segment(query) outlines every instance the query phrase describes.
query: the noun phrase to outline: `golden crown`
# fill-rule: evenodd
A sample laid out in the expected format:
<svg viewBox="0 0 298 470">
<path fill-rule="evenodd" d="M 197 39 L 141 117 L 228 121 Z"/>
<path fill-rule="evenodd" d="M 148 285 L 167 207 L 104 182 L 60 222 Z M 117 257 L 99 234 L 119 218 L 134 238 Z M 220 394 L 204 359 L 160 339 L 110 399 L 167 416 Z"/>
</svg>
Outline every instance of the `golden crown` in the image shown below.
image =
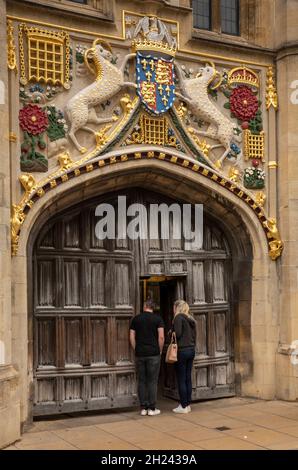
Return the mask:
<svg viewBox="0 0 298 470">
<path fill-rule="evenodd" d="M 176 47 L 172 46 L 171 47 L 168 43 L 162 42 L 149 40 L 145 39 L 141 40 L 142 39 L 138 39 L 133 41 L 132 42 L 132 49 L 134 52 L 141 51 L 150 51 L 157 52 L 169 55 L 174 57 L 176 53 Z"/>
<path fill-rule="evenodd" d="M 238 84 L 246 84 L 254 87 L 259 88 L 259 78 L 257 74 L 252 70 L 248 68 L 244 67 L 239 67 L 232 69 L 228 74 L 228 83 L 229 85 Z"/>
</svg>

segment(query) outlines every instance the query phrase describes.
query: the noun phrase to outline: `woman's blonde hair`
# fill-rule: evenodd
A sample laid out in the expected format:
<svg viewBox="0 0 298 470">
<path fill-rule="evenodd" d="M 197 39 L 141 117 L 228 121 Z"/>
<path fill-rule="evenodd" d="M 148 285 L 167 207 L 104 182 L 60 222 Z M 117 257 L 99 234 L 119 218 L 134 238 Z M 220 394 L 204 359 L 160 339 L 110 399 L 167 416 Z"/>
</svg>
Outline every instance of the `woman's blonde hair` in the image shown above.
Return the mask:
<svg viewBox="0 0 298 470">
<path fill-rule="evenodd" d="M 176 300 L 174 304 L 174 308 L 175 314 L 174 312 L 174 317 L 179 314 L 183 314 L 187 316 L 192 317 L 192 315 L 190 311 L 189 306 L 184 300 Z"/>
</svg>

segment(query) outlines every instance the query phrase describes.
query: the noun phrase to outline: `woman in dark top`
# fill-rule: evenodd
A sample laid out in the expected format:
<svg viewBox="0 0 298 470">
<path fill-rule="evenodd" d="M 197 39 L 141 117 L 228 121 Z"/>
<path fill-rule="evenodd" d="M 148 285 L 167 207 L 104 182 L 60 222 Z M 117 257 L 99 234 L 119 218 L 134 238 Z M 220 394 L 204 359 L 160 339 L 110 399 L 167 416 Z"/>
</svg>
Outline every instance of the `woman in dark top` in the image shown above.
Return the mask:
<svg viewBox="0 0 298 470">
<path fill-rule="evenodd" d="M 190 406 L 192 390 L 192 378 L 191 380 L 192 367 L 195 355 L 196 335 L 196 323 L 189 310 L 188 304 L 184 300 L 179 300 L 174 303 L 174 313 L 173 330 L 175 331 L 178 345 L 178 360 L 175 364 L 180 400 L 180 404 L 173 411 L 176 413 L 189 413 L 191 410 Z"/>
</svg>

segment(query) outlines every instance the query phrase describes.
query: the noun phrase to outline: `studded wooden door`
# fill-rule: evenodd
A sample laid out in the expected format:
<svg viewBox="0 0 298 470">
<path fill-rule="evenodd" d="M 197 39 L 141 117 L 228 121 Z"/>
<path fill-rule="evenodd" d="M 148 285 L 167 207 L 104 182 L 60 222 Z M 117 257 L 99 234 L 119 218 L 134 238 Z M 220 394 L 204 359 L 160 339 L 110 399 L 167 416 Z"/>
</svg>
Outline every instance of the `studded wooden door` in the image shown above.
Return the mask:
<svg viewBox="0 0 298 470">
<path fill-rule="evenodd" d="M 234 395 L 234 376 L 229 281 L 230 252 L 225 237 L 212 221 L 205 218 L 204 245 L 201 251 L 185 251 L 183 241 L 175 240 L 99 240 L 95 235 L 96 216 L 95 209 L 100 202 L 111 202 L 116 210 L 117 194 L 83 203 L 56 216 L 43 227 L 35 244 L 33 259 L 34 284 L 33 293 L 34 357 L 34 415 L 41 415 L 88 410 L 127 407 L 137 405 L 134 359 L 129 343 L 129 324 L 131 319 L 140 309 L 139 281 L 141 276 L 152 275 L 183 276 L 186 299 L 189 303 L 198 323 L 198 343 L 194 371 L 194 384 L 193 399 Z M 136 189 L 128 192 L 128 202 L 150 203 L 173 202 L 165 197 Z M 166 396 L 176 396 L 176 388 L 173 370 L 169 368 L 163 386 Z"/>
</svg>

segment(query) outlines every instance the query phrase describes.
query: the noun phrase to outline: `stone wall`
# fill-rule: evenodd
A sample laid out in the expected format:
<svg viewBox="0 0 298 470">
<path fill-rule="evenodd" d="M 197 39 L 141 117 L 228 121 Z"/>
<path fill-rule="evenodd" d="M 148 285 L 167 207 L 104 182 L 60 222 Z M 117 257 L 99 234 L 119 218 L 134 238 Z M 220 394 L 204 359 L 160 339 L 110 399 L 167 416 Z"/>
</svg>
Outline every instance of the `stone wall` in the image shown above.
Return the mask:
<svg viewBox="0 0 298 470">
<path fill-rule="evenodd" d="M 9 444 L 17 439 L 20 435 L 20 412 L 18 382 L 18 374 L 13 366 L 14 360 L 12 353 L 12 320 L 11 297 L 11 259 L 10 236 L 10 208 L 11 204 L 10 189 L 11 180 L 10 176 L 9 121 L 9 94 L 8 77 L 6 59 L 6 55 L 2 53 L 0 57 L 0 140 L 1 144 L 0 151 L 0 424 L 0 447 Z M 0 5 L 0 39 L 2 44 L 6 44 L 6 2 L 1 0 Z"/>
<path fill-rule="evenodd" d="M 297 26 L 298 18 L 297 3 L 292 0 L 277 2 L 278 23 L 279 27 L 275 32 L 275 41 L 278 49 L 277 56 L 278 88 L 280 106 L 278 124 L 278 151 L 279 157 L 278 188 L 278 208 L 282 233 L 285 243 L 285 252 L 280 262 L 278 294 L 280 302 L 280 324 L 279 347 L 277 357 L 277 397 L 286 400 L 298 400 L 298 367 L 293 365 L 290 360 L 292 342 L 298 339 L 298 247 L 297 243 L 298 229 L 298 135 L 297 131 L 298 115 L 297 87 L 298 83 L 298 41 Z"/>
</svg>

